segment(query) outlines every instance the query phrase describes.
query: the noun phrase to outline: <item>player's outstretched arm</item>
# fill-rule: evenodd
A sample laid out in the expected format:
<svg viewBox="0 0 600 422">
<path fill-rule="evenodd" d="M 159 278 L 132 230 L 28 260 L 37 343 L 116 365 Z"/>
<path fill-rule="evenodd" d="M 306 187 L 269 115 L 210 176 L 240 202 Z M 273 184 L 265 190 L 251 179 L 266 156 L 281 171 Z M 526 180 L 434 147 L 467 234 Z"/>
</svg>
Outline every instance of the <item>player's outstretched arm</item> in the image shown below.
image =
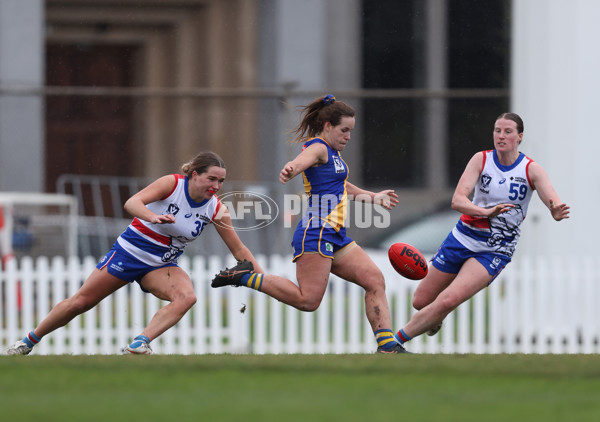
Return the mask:
<svg viewBox="0 0 600 422">
<path fill-rule="evenodd" d="M 213 222 L 218 233 L 234 257 L 238 262 L 245 259 L 251 262 L 254 266 L 254 271 L 258 273 L 263 273 L 264 271 L 258 263 L 251 252 L 241 240 L 233 227 L 230 214 L 226 206 L 221 202 L 221 206 Z"/>
<path fill-rule="evenodd" d="M 387 209 L 390 210 L 399 203 L 398 196 L 395 191 L 390 189 L 377 192 L 373 192 L 362 189 L 348 182 L 346 184 L 346 188 L 349 198 L 358 202 L 369 203 L 382 206 Z"/>
<path fill-rule="evenodd" d="M 537 191 L 540 199 L 549 209 L 553 218 L 557 221 L 568 218 L 570 214 L 570 207 L 561 201 L 550 181 L 549 177 L 541 165 L 535 162 L 532 162 L 529 167 L 529 173 L 530 179 L 534 187 Z"/>
<path fill-rule="evenodd" d="M 308 168 L 314 165 L 326 163 L 328 158 L 326 148 L 323 144 L 315 143 L 306 148 L 293 160 L 285 164 L 280 173 L 279 178 L 280 182 L 284 184 Z"/>
</svg>

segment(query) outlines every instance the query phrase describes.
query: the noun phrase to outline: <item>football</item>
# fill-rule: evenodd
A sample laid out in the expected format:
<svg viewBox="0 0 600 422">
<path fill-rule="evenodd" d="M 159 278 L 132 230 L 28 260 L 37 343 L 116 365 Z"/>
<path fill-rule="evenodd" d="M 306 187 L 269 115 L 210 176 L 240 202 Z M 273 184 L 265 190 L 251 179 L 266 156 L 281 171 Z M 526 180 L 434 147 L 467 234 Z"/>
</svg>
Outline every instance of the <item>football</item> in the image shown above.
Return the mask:
<svg viewBox="0 0 600 422">
<path fill-rule="evenodd" d="M 419 280 L 425 277 L 428 271 L 428 265 L 422 254 L 413 246 L 409 244 L 400 242 L 392 244 L 388 251 L 388 256 L 391 264 L 398 273 L 404 277 L 413 280 Z"/>
</svg>

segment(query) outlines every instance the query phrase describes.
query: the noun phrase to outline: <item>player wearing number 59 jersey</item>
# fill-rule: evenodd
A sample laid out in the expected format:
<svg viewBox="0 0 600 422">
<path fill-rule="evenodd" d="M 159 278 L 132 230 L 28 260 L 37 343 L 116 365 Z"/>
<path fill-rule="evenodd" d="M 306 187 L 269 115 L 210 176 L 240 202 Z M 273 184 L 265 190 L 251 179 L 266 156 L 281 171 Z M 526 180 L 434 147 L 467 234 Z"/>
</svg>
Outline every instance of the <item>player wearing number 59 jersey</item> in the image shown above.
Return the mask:
<svg viewBox="0 0 600 422">
<path fill-rule="evenodd" d="M 533 161 L 521 152 L 514 163 L 507 165 L 500 164 L 496 150 L 482 151 L 483 157 L 483 163 L 480 175 L 473 193 L 473 204 L 483 208 L 490 208 L 500 204 L 509 203 L 515 205 L 510 210 L 492 217 L 462 215 L 456 226 L 452 231 L 453 236 L 462 244 L 473 252 L 495 252 L 509 256 L 513 255 L 520 233 L 520 226 L 525 218 L 530 200 L 534 189 L 531 184 L 528 172 L 529 166 Z"/>
<path fill-rule="evenodd" d="M 418 310 L 404 327 L 396 333 L 398 340 L 403 343 L 424 333 L 432 336 L 439 330 L 445 317 L 461 304 L 489 285 L 510 261 L 520 234 L 520 226 L 526 216 L 529 203 L 534 189 L 555 220 L 559 221 L 569 218 L 570 207 L 561 201 L 543 168 L 519 151 L 524 132 L 524 125 L 521 117 L 514 113 L 503 113 L 495 120 L 493 134 L 494 150 L 476 153 L 469 161 L 456 187 L 452 200 L 452 208 L 463 215 L 435 254 L 427 275 L 422 279 L 414 293 L 413 306 Z"/>
</svg>

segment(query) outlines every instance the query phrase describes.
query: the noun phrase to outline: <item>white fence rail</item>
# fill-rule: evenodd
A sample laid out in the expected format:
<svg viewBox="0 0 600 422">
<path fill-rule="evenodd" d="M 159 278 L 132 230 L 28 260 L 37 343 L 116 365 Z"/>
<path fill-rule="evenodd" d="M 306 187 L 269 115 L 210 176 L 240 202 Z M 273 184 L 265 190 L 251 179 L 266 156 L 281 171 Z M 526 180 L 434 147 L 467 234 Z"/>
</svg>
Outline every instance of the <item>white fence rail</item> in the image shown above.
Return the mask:
<svg viewBox="0 0 600 422">
<path fill-rule="evenodd" d="M 591 259 L 574 260 L 516 258 L 491 286 L 448 316 L 440 333 L 434 337 L 420 336 L 408 343 L 406 348 L 417 353 L 600 353 L 600 312 L 596 305 L 600 296 L 600 271 Z M 198 301 L 192 310 L 174 327 L 153 342 L 154 353 L 170 354 L 243 353 L 372 353 L 377 346 L 365 316 L 362 289 L 333 276 L 320 308 L 315 313 L 303 313 L 247 288 L 210 289 L 209 284 L 213 275 L 226 264 L 220 257 L 181 259 L 181 265 L 191 276 L 195 284 Z M 13 260 L 0 275 L 0 344 L 3 348 L 21 338 L 44 317 L 55 303 L 73 294 L 97 263 L 94 258 L 65 260 L 59 257 L 51 259 L 46 258 Z M 122 289 L 64 327 L 46 336 L 35 349 L 34 354 L 114 354 L 143 328 L 162 303 L 151 295 L 142 293 L 137 284 Z M 401 328 L 414 311 L 410 305 L 416 282 L 403 279 L 393 271 L 384 253 L 370 253 L 385 274 L 394 330 Z M 258 257 L 266 271 L 295 279 L 295 267 L 287 256 Z"/>
</svg>

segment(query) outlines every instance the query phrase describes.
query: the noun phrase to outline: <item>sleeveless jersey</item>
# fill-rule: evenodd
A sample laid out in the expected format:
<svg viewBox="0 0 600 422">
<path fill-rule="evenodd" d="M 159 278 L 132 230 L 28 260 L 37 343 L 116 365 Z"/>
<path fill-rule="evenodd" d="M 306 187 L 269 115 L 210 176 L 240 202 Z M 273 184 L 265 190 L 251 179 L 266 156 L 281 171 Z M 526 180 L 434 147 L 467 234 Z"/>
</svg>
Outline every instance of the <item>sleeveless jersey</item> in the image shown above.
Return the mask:
<svg viewBox="0 0 600 422">
<path fill-rule="evenodd" d="M 175 216 L 175 223 L 169 224 L 154 224 L 134 217 L 131 223 L 125 231 L 117 239 L 118 244 L 129 253 L 149 266 L 160 266 L 170 262 L 176 263 L 178 257 L 182 254 L 185 247 L 199 236 L 206 225 L 211 223 L 220 207 L 220 200 L 215 196 L 201 202 L 196 202 L 189 196 L 188 187 L 188 178 L 182 175 L 174 175 L 176 182 L 175 187 L 171 193 L 161 200 L 147 204 L 147 208 L 157 214 L 171 214 Z"/>
<path fill-rule="evenodd" d="M 327 223 L 338 232 L 344 227 L 347 210 L 347 198 L 346 183 L 348 176 L 348 165 L 342 160 L 340 152 L 330 147 L 327 142 L 320 138 L 312 138 L 304 144 L 303 150 L 314 143 L 320 143 L 326 146 L 328 157 L 328 162 L 322 165 L 308 168 L 302 173 L 303 177 L 305 192 L 308 197 L 308 207 L 307 212 L 300 224 L 308 224 L 312 218 L 320 218 L 322 222 Z"/>
<path fill-rule="evenodd" d="M 507 166 L 500 164 L 495 150 L 483 151 L 483 166 L 473 194 L 473 204 L 485 208 L 489 208 L 502 203 L 508 203 L 516 205 L 508 211 L 490 219 L 485 217 L 474 217 L 463 214 L 451 233 L 462 244 L 473 252 L 492 252 L 504 254 L 511 257 L 515 250 L 520 234 L 520 225 L 526 217 L 528 206 L 534 190 L 529 179 L 528 168 L 533 161 L 521 152 L 514 164 Z"/>
</svg>

